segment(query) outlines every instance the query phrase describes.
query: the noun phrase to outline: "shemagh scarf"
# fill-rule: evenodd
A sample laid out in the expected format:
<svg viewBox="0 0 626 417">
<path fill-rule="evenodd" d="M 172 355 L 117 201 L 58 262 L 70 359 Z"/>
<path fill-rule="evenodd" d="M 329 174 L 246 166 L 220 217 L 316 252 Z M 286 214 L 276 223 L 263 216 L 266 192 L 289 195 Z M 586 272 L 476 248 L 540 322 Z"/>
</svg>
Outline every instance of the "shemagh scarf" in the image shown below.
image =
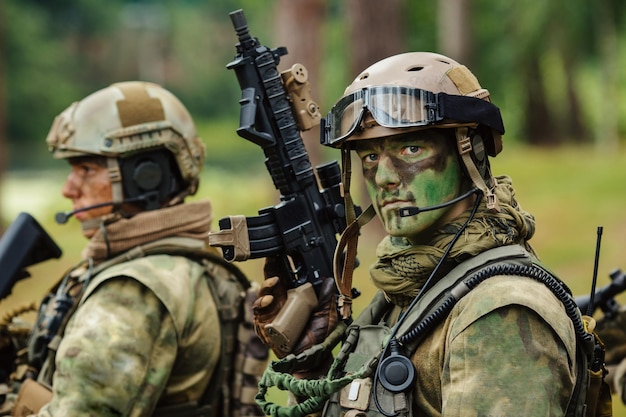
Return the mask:
<svg viewBox="0 0 626 417">
<path fill-rule="evenodd" d="M 378 260 L 370 269 L 370 274 L 375 285 L 382 290 L 390 301 L 405 308 L 418 293 L 443 255 L 456 233 L 463 227 L 471 212 L 469 209 L 453 222 L 448 224 L 436 231 L 431 241 L 425 245 L 412 245 L 404 238 L 386 236 L 377 247 Z M 495 190 L 501 210 L 499 214 L 487 208 L 483 198 L 477 211 L 441 266 L 439 272 L 447 272 L 466 259 L 493 248 L 513 244 L 521 244 L 532 253 L 535 253 L 527 242 L 535 233 L 535 219 L 531 214 L 521 209 L 515 198 L 515 192 L 510 178 L 506 176 L 497 177 L 497 185 Z"/>
<path fill-rule="evenodd" d="M 82 253 L 84 259 L 92 258 L 96 263 L 100 262 L 142 244 L 167 237 L 189 237 L 208 241 L 208 235 L 212 219 L 212 209 L 209 201 L 202 201 L 177 205 L 157 210 L 142 212 L 130 218 L 115 218 L 112 223 L 107 223 L 104 227 L 99 229 L 90 240 L 87 246 Z"/>
</svg>

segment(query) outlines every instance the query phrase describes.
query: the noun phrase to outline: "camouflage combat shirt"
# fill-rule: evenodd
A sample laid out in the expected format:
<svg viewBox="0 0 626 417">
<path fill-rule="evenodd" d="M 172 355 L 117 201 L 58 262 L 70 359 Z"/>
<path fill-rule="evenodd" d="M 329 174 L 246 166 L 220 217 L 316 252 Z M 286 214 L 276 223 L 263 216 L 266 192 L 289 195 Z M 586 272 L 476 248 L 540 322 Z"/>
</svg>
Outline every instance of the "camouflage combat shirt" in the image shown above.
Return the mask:
<svg viewBox="0 0 626 417">
<path fill-rule="evenodd" d="M 181 256 L 152 255 L 112 266 L 99 274 L 90 282 L 77 309 L 70 319 L 56 356 L 56 371 L 53 378 L 53 400 L 39 411 L 39 416 L 150 416 L 157 405 L 176 404 L 198 399 L 205 390 L 219 356 L 220 348 L 220 328 L 217 309 L 208 288 L 203 265 Z"/>
<path fill-rule="evenodd" d="M 523 277 L 497 276 L 489 279 L 470 292 L 456 304 L 449 315 L 419 346 L 412 359 L 416 369 L 416 382 L 414 392 L 414 416 L 508 417 L 519 416 L 563 416 L 576 382 L 576 339 L 573 326 L 560 301 L 541 283 Z"/>
</svg>

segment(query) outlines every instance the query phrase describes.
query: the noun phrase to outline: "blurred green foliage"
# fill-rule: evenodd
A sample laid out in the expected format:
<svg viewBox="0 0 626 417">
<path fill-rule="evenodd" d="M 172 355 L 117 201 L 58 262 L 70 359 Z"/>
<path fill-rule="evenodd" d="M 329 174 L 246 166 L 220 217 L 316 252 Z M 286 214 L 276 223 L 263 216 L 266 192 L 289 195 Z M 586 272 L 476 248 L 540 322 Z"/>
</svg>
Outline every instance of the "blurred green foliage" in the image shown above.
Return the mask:
<svg viewBox="0 0 626 417">
<path fill-rule="evenodd" d="M 10 144 L 8 162 L 10 170 L 52 166 L 42 143 L 54 117 L 72 102 L 113 82 L 135 78 L 159 82 L 179 96 L 200 124 L 238 116 L 240 92 L 235 77 L 224 66 L 234 58 L 236 38 L 227 13 L 239 8 L 244 8 L 252 34 L 269 46 L 280 46 L 275 37 L 277 1 L 231 0 L 143 0 L 77 1 L 5 0 L 0 7 L 2 55 L 0 59 L 5 70 L 7 139 Z M 619 70 L 626 62 L 624 51 L 626 3 L 618 0 L 601 0 L 591 3 L 585 0 L 557 0 L 548 2 L 491 0 L 472 0 L 470 15 L 472 30 L 471 59 L 466 63 L 489 90 L 502 111 L 509 140 L 534 143 L 538 141 L 582 143 L 593 140 L 608 147 L 616 148 L 615 136 L 626 133 L 626 103 L 618 98 L 626 92 L 626 74 Z M 347 38 L 348 5 L 340 0 L 326 0 L 326 14 L 319 46 L 323 50 L 319 90 L 321 110 L 329 108 L 354 75 L 347 72 L 351 39 Z M 407 50 L 439 51 L 438 1 L 403 1 L 402 6 Z M 546 115 L 546 120 L 532 116 L 533 98 L 537 101 L 537 113 Z M 230 163 L 244 166 L 248 160 L 245 156 Z M 369 31 L 385 28 L 362 28 Z"/>
</svg>

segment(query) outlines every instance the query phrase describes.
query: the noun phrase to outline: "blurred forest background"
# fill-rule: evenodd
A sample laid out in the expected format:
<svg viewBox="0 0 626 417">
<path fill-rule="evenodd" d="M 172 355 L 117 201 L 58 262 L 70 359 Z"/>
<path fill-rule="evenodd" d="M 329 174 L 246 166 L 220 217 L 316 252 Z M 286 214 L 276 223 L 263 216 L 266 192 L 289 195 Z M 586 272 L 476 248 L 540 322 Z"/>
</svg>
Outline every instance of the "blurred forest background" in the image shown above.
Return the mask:
<svg viewBox="0 0 626 417">
<path fill-rule="evenodd" d="M 358 72 L 379 59 L 402 51 L 421 50 L 440 52 L 467 65 L 491 92 L 494 102 L 501 107 L 507 130 L 507 140 L 540 145 L 590 144 L 616 151 L 626 130 L 626 102 L 619 99 L 626 91 L 625 27 L 626 3 L 620 0 L 553 0 L 549 2 L 493 0 L 264 0 L 106 0 L 3 0 L 0 5 L 0 172 L 53 166 L 42 142 L 55 115 L 71 103 L 100 88 L 119 80 L 140 79 L 161 83 L 180 97 L 201 125 L 218 121 L 237 121 L 239 91 L 234 75 L 224 68 L 234 55 L 236 38 L 227 13 L 243 7 L 252 33 L 268 46 L 287 46 L 290 54 L 283 58 L 284 69 L 298 61 L 308 68 L 314 95 L 325 112 Z M 245 166 L 246 158 L 224 160 L 219 154 L 207 162 Z M 226 137 L 211 141 L 211 147 L 220 146 Z"/>
<path fill-rule="evenodd" d="M 283 70 L 298 61 L 307 67 L 314 96 L 325 114 L 356 74 L 373 62 L 395 53 L 417 50 L 440 52 L 468 65 L 501 109 L 506 129 L 504 152 L 492 161 L 495 173 L 512 175 L 521 205 L 537 216 L 537 233 L 533 242 L 543 260 L 579 294 L 590 290 L 597 226 L 604 226 L 598 285 L 607 284 L 609 270 L 626 265 L 621 245 L 625 235 L 626 133 L 626 25 L 626 3 L 622 0 L 437 0 L 53 0 L 0 0 L 0 228 L 7 226 L 21 210 L 36 216 L 69 256 L 33 267 L 33 277 L 44 276 L 44 281 L 23 280 L 21 293 L 29 299 L 59 276 L 62 270 L 77 261 L 83 242 L 77 221 L 60 227 L 52 222 L 54 211 L 70 209 L 59 194 L 66 166 L 51 159 L 43 142 L 55 116 L 73 102 L 116 81 L 135 79 L 158 82 L 179 96 L 193 114 L 209 151 L 198 198 L 211 197 L 217 218 L 231 214 L 255 215 L 257 210 L 276 203 L 276 193 L 266 172 L 259 148 L 237 136 L 240 92 L 234 74 L 225 67 L 234 58 L 236 38 L 228 13 L 243 7 L 252 34 L 270 47 L 287 46 L 289 54 L 280 61 Z M 369 300 L 367 271 L 381 232 L 375 222 L 365 228 L 359 255 L 363 264 L 354 278 L 366 295 L 356 302 L 356 311 Z M 314 165 L 339 156 L 319 146 L 317 132 L 303 134 Z M 251 260 L 241 266 L 254 277 L 260 277 L 259 263 Z"/>
</svg>

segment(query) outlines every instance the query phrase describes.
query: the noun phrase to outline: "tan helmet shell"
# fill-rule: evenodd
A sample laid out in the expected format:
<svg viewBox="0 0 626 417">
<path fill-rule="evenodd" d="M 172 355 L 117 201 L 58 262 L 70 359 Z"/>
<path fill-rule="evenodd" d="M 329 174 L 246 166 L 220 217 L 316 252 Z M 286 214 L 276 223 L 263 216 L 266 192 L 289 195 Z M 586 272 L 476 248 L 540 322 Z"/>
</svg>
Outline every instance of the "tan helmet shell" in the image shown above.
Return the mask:
<svg viewBox="0 0 626 417">
<path fill-rule="evenodd" d="M 56 117 L 46 139 L 49 149 L 55 158 L 63 159 L 79 156 L 95 155 L 107 157 L 120 158 L 161 148 L 169 150 L 174 156 L 183 179 L 188 185 L 190 195 L 196 192 L 205 154 L 205 148 L 197 133 L 192 117 L 183 104 L 170 92 L 157 84 L 137 81 L 128 81 L 114 84 L 93 93 L 82 100 L 74 103 Z"/>
<path fill-rule="evenodd" d="M 344 96 L 366 87 L 374 86 L 395 85 L 421 89 L 437 93 L 441 92 L 452 95 L 459 95 L 475 97 L 490 101 L 489 92 L 481 87 L 477 79 L 468 68 L 452 59 L 440 54 L 428 52 L 410 52 L 392 56 L 377 62 L 361 72 L 345 90 Z M 378 125 L 367 112 L 361 125 L 364 129 L 359 129 L 352 135 L 345 142 L 396 135 L 412 131 L 436 127 L 447 128 L 466 126 L 473 126 L 477 124 L 459 123 L 452 120 L 443 122 L 435 125 L 405 128 L 388 128 Z M 501 141 L 500 135 L 496 132 L 492 132 L 498 136 L 497 140 Z M 502 148 L 500 144 L 497 152 Z"/>
</svg>

